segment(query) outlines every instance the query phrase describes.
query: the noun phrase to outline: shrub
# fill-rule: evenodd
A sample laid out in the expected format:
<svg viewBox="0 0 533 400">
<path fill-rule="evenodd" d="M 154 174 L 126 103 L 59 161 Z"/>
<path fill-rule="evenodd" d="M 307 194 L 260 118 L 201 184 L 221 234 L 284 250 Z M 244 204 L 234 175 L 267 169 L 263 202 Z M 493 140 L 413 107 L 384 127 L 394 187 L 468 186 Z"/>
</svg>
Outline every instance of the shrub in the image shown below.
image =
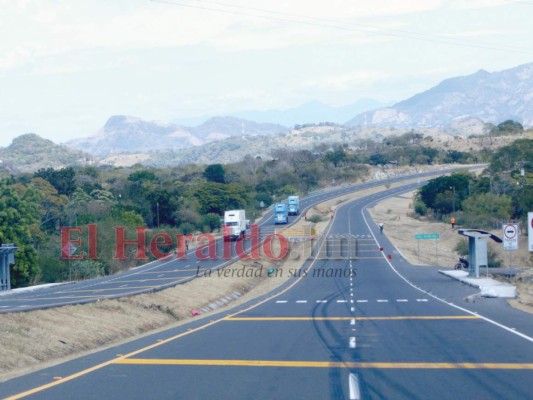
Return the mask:
<svg viewBox="0 0 533 400">
<path fill-rule="evenodd" d="M 315 223 L 321 222 L 323 220 L 322 216 L 318 215 L 314 215 L 310 217 L 306 220 Z"/>
</svg>

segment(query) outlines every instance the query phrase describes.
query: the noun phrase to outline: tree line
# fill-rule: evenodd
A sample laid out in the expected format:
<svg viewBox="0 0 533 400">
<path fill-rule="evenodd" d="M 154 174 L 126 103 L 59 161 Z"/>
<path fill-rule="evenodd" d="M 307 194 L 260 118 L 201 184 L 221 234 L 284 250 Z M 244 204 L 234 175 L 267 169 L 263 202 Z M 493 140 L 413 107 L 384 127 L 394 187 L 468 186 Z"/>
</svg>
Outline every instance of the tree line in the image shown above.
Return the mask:
<svg viewBox="0 0 533 400">
<path fill-rule="evenodd" d="M 525 226 L 528 211 L 533 211 L 533 139 L 520 139 L 507 146 L 501 148 L 491 155 L 489 167 L 480 175 L 463 172 L 459 172 L 431 180 L 419 190 L 414 208 L 417 214 L 443 220 L 454 216 L 458 224 L 469 228 L 490 229 L 498 228 L 502 221 L 519 221 Z"/>
</svg>

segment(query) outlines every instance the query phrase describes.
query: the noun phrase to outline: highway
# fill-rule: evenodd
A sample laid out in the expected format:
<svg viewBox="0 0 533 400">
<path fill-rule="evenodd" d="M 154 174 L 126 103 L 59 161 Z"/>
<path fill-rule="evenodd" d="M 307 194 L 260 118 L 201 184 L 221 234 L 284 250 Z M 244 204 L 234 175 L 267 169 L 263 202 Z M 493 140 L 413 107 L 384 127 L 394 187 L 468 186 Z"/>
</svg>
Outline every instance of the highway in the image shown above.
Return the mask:
<svg viewBox="0 0 533 400">
<path fill-rule="evenodd" d="M 45 288 L 29 292 L 22 292 L 0 293 L 0 313 L 16 312 L 47 308 L 71 304 L 79 304 L 134 295 L 147 292 L 159 290 L 187 282 L 197 277 L 196 273 L 198 268 L 215 270 L 223 267 L 236 260 L 234 244 L 231 250 L 231 260 L 216 258 L 218 259 L 196 260 L 194 250 L 189 251 L 185 259 L 179 259 L 174 255 L 151 262 L 139 267 L 113 275 Z M 394 178 L 344 186 L 332 190 L 318 191 L 302 199 L 301 204 L 302 211 L 313 205 L 335 197 L 349 193 L 399 182 L 406 179 L 418 179 L 422 180 L 435 175 L 439 172 L 426 172 L 412 175 L 400 176 Z M 258 223 L 262 237 L 272 233 L 275 227 L 273 223 L 273 214 L 271 209 Z M 217 255 L 224 254 L 222 240 L 217 240 Z M 452 168 L 440 172 L 450 172 Z M 290 217 L 292 223 L 296 217 Z"/>
<path fill-rule="evenodd" d="M 412 189 L 415 183 L 346 203 L 338 208 L 322 245 L 329 245 L 328 257 L 314 258 L 307 261 L 299 275 L 271 293 L 230 310 L 192 321 L 174 328 L 11 380 L 0 383 L 0 396 L 12 399 L 213 399 L 524 399 L 531 398 L 530 380 L 533 376 L 533 322 L 531 316 L 511 308 L 501 299 L 488 299 L 469 304 L 461 299 L 475 291 L 443 276 L 433 267 L 414 267 L 406 262 L 369 217 L 366 208 L 383 198 Z M 356 254 L 336 239 L 336 235 L 358 237 Z"/>
</svg>

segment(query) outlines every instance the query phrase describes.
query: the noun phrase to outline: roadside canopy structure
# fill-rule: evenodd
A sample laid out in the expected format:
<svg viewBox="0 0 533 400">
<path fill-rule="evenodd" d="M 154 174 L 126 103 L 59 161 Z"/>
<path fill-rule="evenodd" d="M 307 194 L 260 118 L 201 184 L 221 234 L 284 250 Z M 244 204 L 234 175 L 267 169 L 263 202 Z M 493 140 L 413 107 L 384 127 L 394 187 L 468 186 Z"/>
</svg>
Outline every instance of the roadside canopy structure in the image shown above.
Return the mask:
<svg viewBox="0 0 533 400">
<path fill-rule="evenodd" d="M 477 229 L 459 229 L 458 233 L 469 238 L 469 276 L 472 277 L 479 278 L 479 267 L 487 267 L 488 263 L 487 250 L 487 237 L 498 243 L 502 243 L 502 239 L 495 235 L 489 232 Z"/>
<path fill-rule="evenodd" d="M 19 249 L 12 244 L 2 244 L 0 248 L 0 291 L 11 290 L 10 275 L 10 265 L 14 265 L 14 253 Z"/>
</svg>

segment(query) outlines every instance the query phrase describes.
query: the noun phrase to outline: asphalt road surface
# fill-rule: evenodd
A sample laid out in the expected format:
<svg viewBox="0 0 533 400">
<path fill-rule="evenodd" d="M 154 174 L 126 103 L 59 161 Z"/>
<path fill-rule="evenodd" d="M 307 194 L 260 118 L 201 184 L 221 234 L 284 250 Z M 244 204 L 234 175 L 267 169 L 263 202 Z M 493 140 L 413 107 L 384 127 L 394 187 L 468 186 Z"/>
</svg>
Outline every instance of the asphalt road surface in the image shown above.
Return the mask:
<svg viewBox="0 0 533 400">
<path fill-rule="evenodd" d="M 241 306 L 103 351 L 1 383 L 0 395 L 12 399 L 390 399 L 530 399 L 533 374 L 533 322 L 531 316 L 512 309 L 501 299 L 489 299 L 467 304 L 462 299 L 474 291 L 438 273 L 435 267 L 412 267 L 388 241 L 365 211 L 366 207 L 384 197 L 410 189 L 396 188 L 343 205 L 338 208 L 317 257 L 310 259 L 296 276 L 270 294 Z"/>
</svg>

